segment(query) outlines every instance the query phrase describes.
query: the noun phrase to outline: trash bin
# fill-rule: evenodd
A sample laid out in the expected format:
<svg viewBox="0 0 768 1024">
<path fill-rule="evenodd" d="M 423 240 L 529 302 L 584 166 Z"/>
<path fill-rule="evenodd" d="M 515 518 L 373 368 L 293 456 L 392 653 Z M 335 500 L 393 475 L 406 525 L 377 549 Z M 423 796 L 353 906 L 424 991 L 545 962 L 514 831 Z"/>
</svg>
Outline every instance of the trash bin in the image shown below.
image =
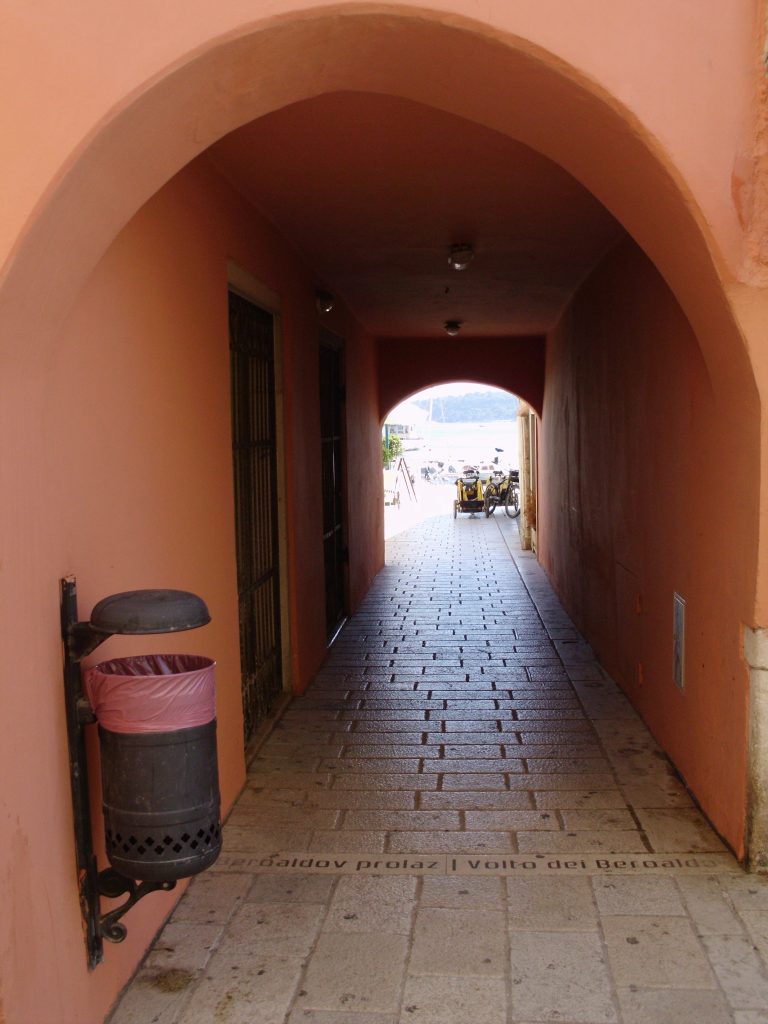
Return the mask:
<svg viewBox="0 0 768 1024">
<path fill-rule="evenodd" d="M 114 869 L 126 878 L 151 881 L 170 881 L 195 875 L 213 864 L 221 850 L 220 800 L 217 768 L 214 661 L 197 655 L 153 654 L 116 659 L 100 663 L 85 673 L 85 689 L 99 724 L 103 802 L 107 855 Z"/>
</svg>

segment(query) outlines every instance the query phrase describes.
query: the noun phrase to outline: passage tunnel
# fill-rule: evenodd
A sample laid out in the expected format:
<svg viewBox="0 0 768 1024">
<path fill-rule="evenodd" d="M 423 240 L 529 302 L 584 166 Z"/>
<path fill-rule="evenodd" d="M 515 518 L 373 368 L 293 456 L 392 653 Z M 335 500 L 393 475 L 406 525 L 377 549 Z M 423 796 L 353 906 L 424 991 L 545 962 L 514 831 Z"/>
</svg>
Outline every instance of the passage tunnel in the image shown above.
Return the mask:
<svg viewBox="0 0 768 1024">
<path fill-rule="evenodd" d="M 641 712 L 721 832 L 741 850 L 745 799 L 745 707 L 737 695 L 746 682 L 738 647 L 744 578 L 734 571 L 734 551 L 714 542 L 709 501 L 713 468 L 730 462 L 729 396 L 716 386 L 689 321 L 653 263 L 600 203 L 559 166 L 512 139 L 439 111 L 394 97 L 338 93 L 276 112 L 228 136 L 210 152 L 213 163 L 250 196 L 301 249 L 377 339 L 379 415 L 423 385 L 468 376 L 516 391 L 540 413 L 539 556 L 562 599 L 604 663 Z M 673 607 L 676 596 L 685 602 L 687 655 L 684 679 L 674 679 Z M 476 254 L 467 270 L 452 273 L 445 260 L 450 244 L 471 243 Z M 743 509 L 727 508 L 728 536 L 744 536 Z M 458 337 L 446 338 L 442 324 L 449 319 L 462 322 Z"/>
<path fill-rule="evenodd" d="M 385 569 L 380 430 L 386 412 L 421 388 L 455 379 L 478 381 L 518 394 L 536 415 L 536 559 L 529 562 L 531 581 L 548 581 L 621 699 L 629 699 L 692 797 L 738 859 L 759 858 L 762 807 L 750 787 L 750 679 L 743 649 L 744 627 L 759 622 L 759 401 L 752 368 L 735 314 L 733 210 L 715 216 L 696 205 L 729 190 L 684 180 L 684 145 L 665 151 L 640 116 L 607 88 L 612 76 L 500 29 L 396 7 L 387 14 L 345 4 L 262 23 L 222 24 L 206 38 L 154 36 L 164 55 L 110 77 L 102 111 L 97 91 L 39 147 L 17 211 L 21 226 L 5 269 L 0 316 L 8 359 L 2 379 L 4 525 L 16 541 L 3 560 L 11 672 L 9 711 L 45 735 L 46 745 L 9 745 L 8 796 L 20 823 L 10 878 L 57 893 L 62 983 L 81 1020 L 97 1021 L 135 968 L 172 901 L 137 907 L 129 939 L 94 982 L 80 961 L 80 907 L 71 859 L 71 824 L 61 762 L 62 718 L 42 690 L 58 671 L 60 652 L 51 592 L 51 579 L 78 570 L 83 602 L 121 586 L 180 586 L 205 595 L 212 614 L 203 649 L 219 665 L 219 771 L 225 815 L 238 797 L 261 725 L 345 655 L 344 631 Z M 20 1019 L 57 1020 L 26 964 L 48 955 L 49 910 L 43 899 L 15 903 L 0 931 L 19 985 L 1 989 Z M 420 577 L 429 578 L 428 552 L 452 555 L 437 533 L 418 552 Z M 228 311 L 242 303 L 246 338 L 238 349 Z M 455 245 L 472 249 L 465 270 L 448 265 Z M 244 450 L 260 471 L 250 474 L 237 459 Z M 197 654 L 193 639 L 180 639 L 178 654 Z M 251 499 L 250 518 L 238 518 L 243 493 Z"/>
</svg>

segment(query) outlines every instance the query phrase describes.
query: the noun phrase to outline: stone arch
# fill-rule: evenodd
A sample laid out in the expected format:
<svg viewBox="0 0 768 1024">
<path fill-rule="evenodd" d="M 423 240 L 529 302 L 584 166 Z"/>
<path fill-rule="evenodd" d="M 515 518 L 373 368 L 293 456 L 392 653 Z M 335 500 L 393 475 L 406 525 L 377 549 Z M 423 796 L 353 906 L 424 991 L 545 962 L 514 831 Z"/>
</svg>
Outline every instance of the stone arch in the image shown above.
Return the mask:
<svg viewBox="0 0 768 1024">
<path fill-rule="evenodd" d="M 343 90 L 394 95 L 463 117 L 522 142 L 560 165 L 604 204 L 652 261 L 690 323 L 713 389 L 713 402 L 718 420 L 729 424 L 728 484 L 737 499 L 731 531 L 739 536 L 738 572 L 741 621 L 754 626 L 766 582 L 758 576 L 760 528 L 760 401 L 749 353 L 731 302 L 756 319 L 743 288 L 732 287 L 723 256 L 689 188 L 665 150 L 636 116 L 590 77 L 590 68 L 578 68 L 525 39 L 464 17 L 408 5 L 385 8 L 352 2 L 240 24 L 217 36 L 176 63 L 125 86 L 123 99 L 71 156 L 43 196 L 19 238 L 0 282 L 0 326 L 7 360 L 1 382 L 0 429 L 4 438 L 26 438 L 45 409 L 45 381 L 40 369 L 55 351 L 59 326 L 112 240 L 148 199 L 189 162 L 230 131 L 283 106 L 326 93 Z M 2 466 L 8 494 L 28 475 L 30 450 L 42 465 L 49 456 L 34 436 L 27 449 L 14 444 Z M 527 397 L 523 387 L 509 383 L 510 388 Z M 21 513 L 9 507 L 9 519 Z"/>
<path fill-rule="evenodd" d="M 367 4 L 353 3 L 244 24 L 150 81 L 139 82 L 108 121 L 96 126 L 44 197 L 16 247 L 2 286 L 11 335 L 37 346 L 46 338 L 112 239 L 138 208 L 184 165 L 229 131 L 282 106 L 326 92 L 342 89 L 390 93 L 455 113 L 518 139 L 557 162 L 599 198 L 654 261 L 676 295 L 696 332 L 711 375 L 728 391 L 736 387 L 757 413 L 757 398 L 747 352 L 721 282 L 721 260 L 699 210 L 674 166 L 636 117 L 579 70 L 520 37 L 512 37 L 474 20 L 411 7 L 375 11 Z M 441 67 L 462 69 L 460 90 L 451 74 L 435 74 L 436 57 Z M 50 300 L 42 305 L 36 300 L 43 280 Z"/>
<path fill-rule="evenodd" d="M 56 516 L 55 506 L 27 500 L 54 459 L 37 427 L 46 404 L 60 324 L 112 241 L 148 199 L 189 162 L 230 131 L 283 106 L 329 92 L 344 90 L 390 94 L 450 112 L 519 140 L 564 167 L 608 208 L 655 263 L 691 323 L 713 384 L 718 415 L 738 417 L 728 483 L 738 509 L 732 514 L 742 537 L 736 571 L 744 607 L 733 613 L 748 621 L 757 572 L 760 461 L 759 400 L 749 356 L 726 291 L 727 272 L 714 237 L 687 186 L 663 148 L 636 116 L 596 84 L 588 68 L 577 68 L 523 38 L 492 29 L 478 21 L 413 6 L 349 2 L 258 21 L 242 21 L 234 31 L 222 16 L 222 31 L 170 67 L 144 66 L 143 77 L 125 81 L 122 99 L 69 156 L 38 201 L 0 277 L 0 319 L 4 366 L 0 381 L 0 430 L 3 440 L 2 488 L 7 497 L 0 511 L 9 536 L 22 521 L 29 535 Z M 36 555 L 35 573 L 30 575 L 26 553 L 8 575 L 5 604 L 13 644 L 22 660 L 20 622 L 56 624 L 56 610 L 51 577 L 71 569 L 62 551 L 53 560 Z M 60 652 L 47 626 L 48 643 L 35 664 L 35 676 L 47 687 L 57 679 Z M 484 375 L 541 406 L 522 384 Z M 739 679 L 731 685 L 736 704 L 744 699 Z M 47 737 L 62 749 L 49 716 Z"/>
<path fill-rule="evenodd" d="M 250 22 L 216 37 L 172 66 L 125 87 L 123 101 L 90 134 L 52 182 L 18 240 L 0 285 L 0 332 L 8 357 L 1 383 L 0 430 L 4 438 L 32 439 L 9 448 L 3 467 L 5 490 L 10 494 L 29 475 L 30 455 L 43 466 L 50 455 L 41 449 L 33 424 L 45 413 L 46 381 L 40 370 L 56 351 L 59 326 L 111 242 L 150 197 L 195 157 L 236 128 L 281 107 L 326 93 L 345 90 L 393 95 L 449 112 L 514 138 L 559 164 L 606 206 L 654 264 L 690 324 L 713 388 L 713 407 L 719 423 L 728 423 L 729 492 L 737 496 L 728 530 L 737 537 L 738 619 L 754 626 L 765 584 L 758 574 L 760 529 L 760 400 L 750 356 L 731 302 L 749 306 L 743 288 L 732 287 L 724 259 L 691 191 L 667 153 L 636 116 L 590 77 L 589 68 L 578 68 L 525 39 L 463 17 L 407 6 L 382 8 L 363 3 L 349 3 Z M 9 521 L 23 513 L 8 505 Z M 461 69 L 460 88 L 452 69 Z M 526 397 L 522 386 L 509 386 Z"/>
</svg>

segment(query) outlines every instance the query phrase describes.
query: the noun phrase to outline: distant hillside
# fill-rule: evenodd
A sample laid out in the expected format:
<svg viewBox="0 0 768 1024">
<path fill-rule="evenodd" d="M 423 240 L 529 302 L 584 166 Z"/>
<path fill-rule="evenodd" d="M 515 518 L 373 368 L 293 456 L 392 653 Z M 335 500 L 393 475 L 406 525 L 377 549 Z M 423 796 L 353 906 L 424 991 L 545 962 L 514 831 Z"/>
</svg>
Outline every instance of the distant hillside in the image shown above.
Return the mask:
<svg viewBox="0 0 768 1024">
<path fill-rule="evenodd" d="M 473 392 L 459 396 L 448 396 L 432 399 L 432 422 L 453 423 L 489 422 L 515 419 L 520 401 L 510 394 L 494 392 Z M 413 401 L 416 406 L 428 410 L 430 402 L 427 398 Z"/>
</svg>

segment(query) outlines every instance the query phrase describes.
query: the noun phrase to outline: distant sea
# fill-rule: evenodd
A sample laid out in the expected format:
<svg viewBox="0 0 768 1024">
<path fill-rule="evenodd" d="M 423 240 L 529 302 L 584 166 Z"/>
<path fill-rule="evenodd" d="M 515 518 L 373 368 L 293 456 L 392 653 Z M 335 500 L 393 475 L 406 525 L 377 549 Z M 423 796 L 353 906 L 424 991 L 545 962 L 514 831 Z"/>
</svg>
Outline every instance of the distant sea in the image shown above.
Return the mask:
<svg viewBox="0 0 768 1024">
<path fill-rule="evenodd" d="M 444 423 L 434 422 L 417 429 L 425 435 L 418 438 L 411 437 L 404 439 L 405 457 L 411 471 L 419 469 L 422 464 L 430 460 L 441 461 L 455 466 L 459 472 L 463 465 L 490 462 L 498 455 L 500 469 L 519 468 L 518 447 L 518 420 L 499 420 L 486 423 Z M 495 448 L 502 448 L 503 452 L 496 452 Z"/>
</svg>

